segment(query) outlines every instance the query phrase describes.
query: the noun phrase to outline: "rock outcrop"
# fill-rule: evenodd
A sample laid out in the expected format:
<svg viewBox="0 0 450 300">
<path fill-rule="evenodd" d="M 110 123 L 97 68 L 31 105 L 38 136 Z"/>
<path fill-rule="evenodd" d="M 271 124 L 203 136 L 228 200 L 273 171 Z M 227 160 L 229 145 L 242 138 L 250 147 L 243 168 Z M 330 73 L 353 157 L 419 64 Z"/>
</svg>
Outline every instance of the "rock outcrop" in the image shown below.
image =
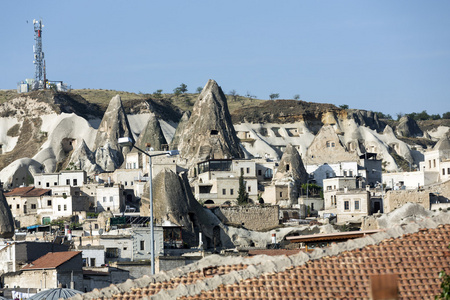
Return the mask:
<svg viewBox="0 0 450 300">
<path fill-rule="evenodd" d="M 14 236 L 14 223 L 11 211 L 9 208 L 8 204 L 5 197 L 4 197 L 2 189 L 0 187 L 0 238 L 10 238 Z"/>
<path fill-rule="evenodd" d="M 342 161 L 358 161 L 359 157 L 357 156 L 356 152 L 348 152 L 341 143 L 341 142 L 332 125 L 324 125 L 315 137 L 307 151 L 307 154 L 305 159 L 307 164 L 313 164 L 336 163 Z"/>
<path fill-rule="evenodd" d="M 76 148 L 71 157 L 69 165 L 71 167 L 78 170 L 82 170 L 86 171 L 89 176 L 96 173 L 100 173 L 102 169 L 97 165 L 95 157 L 93 152 L 89 148 L 83 139 L 78 148 Z"/>
<path fill-rule="evenodd" d="M 215 158 L 217 159 L 224 158 L 243 158 L 244 155 L 239 145 L 239 140 L 236 135 L 228 108 L 226 98 L 222 90 L 214 80 L 209 80 L 205 86 L 194 106 L 192 114 L 188 121 L 186 127 L 180 137 L 178 148 L 180 150 L 182 158 L 187 159 L 190 166 L 199 161 Z"/>
<path fill-rule="evenodd" d="M 164 150 L 162 145 L 167 145 L 167 142 L 165 138 L 159 123 L 155 115 L 153 112 L 150 116 L 146 126 L 141 133 L 138 138 L 135 145 L 140 149 L 145 150 L 148 143 L 155 151 Z"/>
<path fill-rule="evenodd" d="M 405 137 L 420 137 L 424 136 L 422 131 L 414 119 L 413 119 L 408 116 L 402 116 L 398 124 L 395 129 L 397 135 Z"/>
<path fill-rule="evenodd" d="M 123 108 L 120 96 L 118 95 L 112 98 L 99 126 L 94 144 L 95 157 L 98 165 L 106 171 L 113 171 L 123 163 L 124 155 L 131 150 L 127 147 L 120 147 L 117 140 L 121 137 L 129 137 L 133 139 L 128 120 Z"/>
<path fill-rule="evenodd" d="M 293 144 L 288 144 L 279 163 L 277 170 L 273 179 L 275 181 L 284 178 L 292 178 L 295 182 L 299 183 L 305 183 L 307 179 L 307 173 L 302 160 L 296 148 L 291 145 Z"/>
<path fill-rule="evenodd" d="M 198 232 L 201 231 L 207 239 L 212 239 L 213 233 L 212 225 L 217 225 L 221 222 L 212 214 L 208 215 L 199 203 L 195 200 L 185 174 L 181 177 L 167 169 L 157 174 L 152 182 L 154 215 L 156 224 L 160 224 L 166 221 L 182 226 L 183 234 L 183 240 L 191 246 L 198 246 Z M 149 216 L 149 185 L 147 183 L 144 189 L 144 193 L 141 199 L 141 206 L 140 211 L 143 216 Z"/>
<path fill-rule="evenodd" d="M 173 138 L 170 144 L 170 149 L 178 149 L 178 145 L 179 143 L 180 137 L 184 131 L 188 123 L 191 113 L 190 111 L 186 111 L 182 116 L 174 134 Z"/>
</svg>

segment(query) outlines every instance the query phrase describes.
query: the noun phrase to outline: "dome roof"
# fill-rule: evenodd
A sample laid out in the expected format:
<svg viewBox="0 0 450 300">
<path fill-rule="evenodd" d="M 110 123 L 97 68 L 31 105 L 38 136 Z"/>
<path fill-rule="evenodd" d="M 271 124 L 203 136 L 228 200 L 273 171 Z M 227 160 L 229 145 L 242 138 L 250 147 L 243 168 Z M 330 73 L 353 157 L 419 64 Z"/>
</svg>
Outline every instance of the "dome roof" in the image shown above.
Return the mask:
<svg viewBox="0 0 450 300">
<path fill-rule="evenodd" d="M 77 290 L 65 288 L 56 288 L 54 289 L 46 290 L 36 294 L 29 298 L 27 299 L 32 300 L 44 300 L 42 299 L 51 300 L 56 300 L 61 298 L 66 299 L 71 297 L 77 294 L 82 294 L 82 292 Z"/>
</svg>

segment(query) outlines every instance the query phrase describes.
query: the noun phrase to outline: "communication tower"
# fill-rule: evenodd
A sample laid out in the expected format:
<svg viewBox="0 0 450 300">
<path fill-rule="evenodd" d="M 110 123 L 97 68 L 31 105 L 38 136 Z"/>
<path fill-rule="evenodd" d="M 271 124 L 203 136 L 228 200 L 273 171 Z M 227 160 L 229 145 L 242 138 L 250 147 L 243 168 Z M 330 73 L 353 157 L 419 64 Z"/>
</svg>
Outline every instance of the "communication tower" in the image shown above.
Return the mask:
<svg viewBox="0 0 450 300">
<path fill-rule="evenodd" d="M 46 77 L 45 70 L 45 66 L 44 53 L 42 50 L 42 28 L 45 26 L 42 24 L 42 20 L 33 20 L 34 30 L 34 34 L 35 44 L 33 48 L 34 55 L 34 59 L 33 63 L 35 64 L 35 83 L 37 89 L 45 88 Z"/>
</svg>

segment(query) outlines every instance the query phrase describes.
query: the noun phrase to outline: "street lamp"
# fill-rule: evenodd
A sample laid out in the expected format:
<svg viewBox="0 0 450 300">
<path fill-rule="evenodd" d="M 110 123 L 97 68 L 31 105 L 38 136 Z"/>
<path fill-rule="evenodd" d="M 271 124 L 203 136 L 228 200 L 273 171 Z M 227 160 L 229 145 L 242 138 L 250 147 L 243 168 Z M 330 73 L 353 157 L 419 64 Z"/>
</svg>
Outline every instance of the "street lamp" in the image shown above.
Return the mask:
<svg viewBox="0 0 450 300">
<path fill-rule="evenodd" d="M 154 218 L 153 213 L 153 203 L 152 180 L 152 157 L 164 155 L 171 156 L 179 155 L 179 150 L 173 150 L 165 151 L 161 153 L 151 155 L 139 148 L 135 146 L 131 138 L 129 137 L 122 137 L 118 139 L 118 144 L 122 146 L 126 146 L 133 147 L 142 153 L 149 157 L 149 183 L 150 217 L 150 231 L 151 237 L 150 241 L 151 247 L 151 275 L 155 275 L 155 256 L 154 233 L 154 226 L 153 222 Z"/>
</svg>

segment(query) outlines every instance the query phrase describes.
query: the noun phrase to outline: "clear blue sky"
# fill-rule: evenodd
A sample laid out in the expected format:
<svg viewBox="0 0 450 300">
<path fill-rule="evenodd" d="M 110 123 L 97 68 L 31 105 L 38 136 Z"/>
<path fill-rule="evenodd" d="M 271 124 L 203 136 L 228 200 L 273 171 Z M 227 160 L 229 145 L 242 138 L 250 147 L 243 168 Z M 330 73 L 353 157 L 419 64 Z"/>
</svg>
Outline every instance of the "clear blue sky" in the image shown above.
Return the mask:
<svg viewBox="0 0 450 300">
<path fill-rule="evenodd" d="M 281 99 L 290 99 L 298 93 L 302 100 L 340 105 L 345 103 L 351 107 L 384 112 L 392 115 L 427 110 L 428 114 L 450 111 L 450 0 L 425 1 L 363 0 L 347 1 L 263 1 L 145 1 L 141 0 L 127 1 L 42 1 L 0 1 L 0 89 L 15 89 L 17 81 L 34 76 L 32 47 L 34 43 L 32 20 L 42 18 L 44 23 L 43 44 L 47 67 L 47 77 L 51 80 L 62 80 L 76 88 L 110 89 L 135 92 L 151 93 L 159 89 L 169 93 L 181 83 L 187 84 L 189 92 L 193 92 L 210 78 L 216 80 L 226 93 L 233 89 L 243 96 L 248 92 L 262 99 L 268 99 L 270 93 L 279 93 Z"/>
</svg>

